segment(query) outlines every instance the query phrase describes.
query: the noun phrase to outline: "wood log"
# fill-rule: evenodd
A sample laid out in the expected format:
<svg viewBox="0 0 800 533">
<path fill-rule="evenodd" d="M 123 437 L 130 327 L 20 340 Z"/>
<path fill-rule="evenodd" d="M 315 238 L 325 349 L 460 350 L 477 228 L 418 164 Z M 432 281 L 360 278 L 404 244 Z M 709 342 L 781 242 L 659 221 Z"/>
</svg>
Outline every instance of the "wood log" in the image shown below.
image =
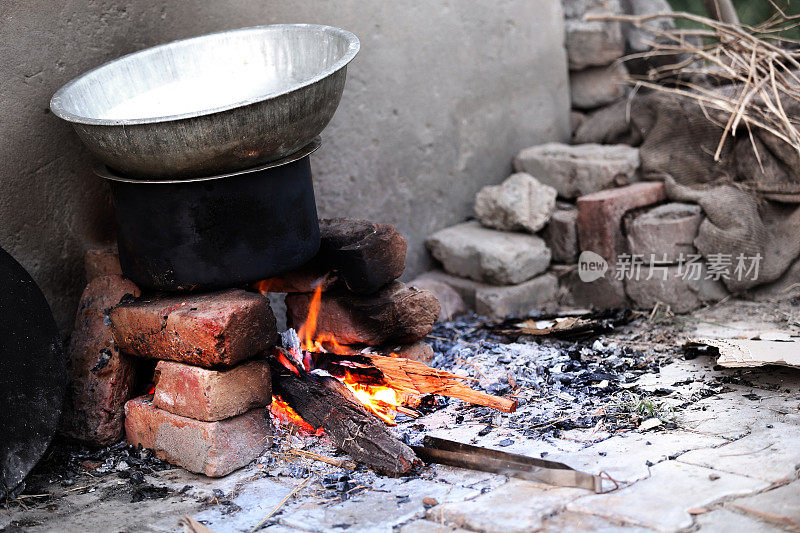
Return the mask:
<svg viewBox="0 0 800 533">
<path fill-rule="evenodd" d="M 300 371 L 297 375 L 273 360 L 273 390 L 307 422 L 316 428 L 322 427 L 338 448 L 347 453 L 356 461 L 364 464 L 381 474 L 395 477 L 408 473 L 421 463 L 412 450 L 393 435 L 382 421 L 366 410 L 343 384 L 333 377 L 316 375 Z"/>
<path fill-rule="evenodd" d="M 325 263 L 338 272 L 340 277 L 351 292 L 358 294 L 372 294 L 400 276 L 404 270 L 407 245 L 405 240 L 392 225 L 375 223 L 370 221 L 336 218 L 320 220 L 321 247 L 320 254 L 324 259 Z"/>
<path fill-rule="evenodd" d="M 345 361 L 362 365 L 369 364 L 381 372 L 385 384 L 397 390 L 413 395 L 436 394 L 457 398 L 472 404 L 494 408 L 506 412 L 515 412 L 518 402 L 512 398 L 504 398 L 477 391 L 462 383 L 467 378 L 445 371 L 433 368 L 421 362 L 403 358 L 369 353 L 349 355 L 323 354 L 314 354 L 316 366 L 332 372 L 329 368 Z M 369 372 L 370 367 L 358 369 L 348 368 L 351 372 L 361 374 L 368 378 L 375 379 L 374 373 Z"/>
</svg>

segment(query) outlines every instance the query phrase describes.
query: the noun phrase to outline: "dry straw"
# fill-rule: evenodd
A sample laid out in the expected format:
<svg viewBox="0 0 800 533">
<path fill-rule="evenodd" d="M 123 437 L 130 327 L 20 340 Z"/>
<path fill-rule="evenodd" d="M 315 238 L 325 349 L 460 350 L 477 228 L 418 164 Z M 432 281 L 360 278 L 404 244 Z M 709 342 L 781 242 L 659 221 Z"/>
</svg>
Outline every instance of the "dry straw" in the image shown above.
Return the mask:
<svg viewBox="0 0 800 533">
<path fill-rule="evenodd" d="M 715 161 L 719 159 L 728 136 L 734 137 L 740 125 L 745 125 L 752 141 L 751 127 L 761 128 L 788 144 L 800 155 L 800 119 L 785 112 L 784 105 L 800 104 L 800 41 L 785 38 L 786 32 L 800 26 L 800 15 L 789 16 L 773 4 L 777 13 L 764 23 L 754 26 L 731 24 L 684 12 L 643 15 L 587 15 L 587 20 L 597 20 L 627 22 L 652 34 L 651 50 L 622 59 L 662 57 L 676 58 L 669 64 L 652 68 L 646 76 L 629 78 L 637 86 L 688 98 L 698 103 L 708 118 L 724 129 L 715 153 Z M 663 29 L 646 24 L 661 18 L 684 19 L 702 27 L 696 29 Z M 724 117 L 721 121 L 708 113 L 708 109 L 719 110 L 715 117 Z"/>
</svg>

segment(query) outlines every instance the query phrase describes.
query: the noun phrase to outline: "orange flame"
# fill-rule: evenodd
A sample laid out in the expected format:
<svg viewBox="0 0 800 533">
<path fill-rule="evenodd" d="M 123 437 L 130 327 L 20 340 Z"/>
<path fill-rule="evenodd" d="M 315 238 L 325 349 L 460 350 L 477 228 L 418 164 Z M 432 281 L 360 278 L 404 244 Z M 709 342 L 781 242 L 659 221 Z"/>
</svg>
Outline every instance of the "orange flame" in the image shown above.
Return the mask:
<svg viewBox="0 0 800 533">
<path fill-rule="evenodd" d="M 356 398 L 369 410 L 389 425 L 396 425 L 394 420 L 397 409 L 400 404 L 395 390 L 391 387 L 380 385 L 368 385 L 359 381 L 357 377 L 347 371 L 341 380 L 353 393 Z"/>
<path fill-rule="evenodd" d="M 316 332 L 317 324 L 321 303 L 322 286 L 318 285 L 314 292 L 310 303 L 307 317 L 305 323 L 299 328 L 298 335 L 301 340 L 303 349 L 310 351 L 318 351 L 318 347 L 314 341 L 314 336 Z"/>
<path fill-rule="evenodd" d="M 372 385 L 363 383 L 358 377 L 347 371 L 344 377 L 339 380 L 347 386 L 364 406 L 387 424 L 395 425 L 394 419 L 397 409 L 401 404 L 396 391 L 390 387 L 383 385 Z M 340 344 L 334 335 L 330 333 L 323 333 L 317 334 L 317 328 L 321 305 L 322 291 L 322 285 L 317 285 L 309 305 L 308 315 L 304 324 L 299 327 L 298 335 L 301 340 L 301 348 L 306 351 L 323 353 L 348 354 L 354 353 L 352 349 Z M 289 365 L 282 361 L 285 366 Z"/>
<path fill-rule="evenodd" d="M 318 436 L 322 435 L 324 432 L 323 428 L 316 429 L 306 421 L 290 406 L 278 397 L 273 396 L 270 406 L 270 411 L 272 418 L 282 425 L 291 424 L 295 425 L 303 432 Z"/>
</svg>

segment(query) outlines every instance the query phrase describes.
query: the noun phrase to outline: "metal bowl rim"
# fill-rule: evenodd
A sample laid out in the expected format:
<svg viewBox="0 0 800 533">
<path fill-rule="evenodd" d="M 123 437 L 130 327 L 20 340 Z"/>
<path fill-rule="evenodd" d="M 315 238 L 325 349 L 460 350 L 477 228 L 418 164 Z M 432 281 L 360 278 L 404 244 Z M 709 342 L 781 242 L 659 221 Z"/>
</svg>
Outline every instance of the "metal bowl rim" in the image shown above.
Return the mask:
<svg viewBox="0 0 800 533">
<path fill-rule="evenodd" d="M 50 110 L 58 117 L 72 123 L 107 126 L 131 125 L 161 123 L 210 115 L 254 104 L 294 92 L 318 82 L 345 67 L 356 56 L 360 49 L 360 41 L 356 35 L 346 30 L 332 26 L 315 24 L 273 24 L 240 28 L 233 30 L 225 30 L 177 40 L 157 45 L 130 53 L 106 62 L 72 79 L 55 92 L 49 103 Z M 284 90 L 275 91 L 223 106 L 168 116 L 125 119 L 106 119 L 76 115 L 66 110 L 61 104 L 62 95 L 66 93 L 83 78 L 114 63 L 130 57 L 149 55 L 160 49 L 195 40 L 202 40 L 209 37 L 225 34 L 243 32 L 256 32 L 269 29 L 288 28 L 312 28 L 340 35 L 346 39 L 349 45 L 345 54 L 331 66 L 305 81 Z"/>
<path fill-rule="evenodd" d="M 96 165 L 93 170 L 96 175 L 106 180 L 125 183 L 153 185 L 166 184 L 179 184 L 203 182 L 249 174 L 289 164 L 300 160 L 315 152 L 321 145 L 321 139 L 318 135 L 308 144 L 300 150 L 280 159 L 259 166 L 217 175 L 194 178 L 170 180 L 141 180 L 122 176 L 117 173 L 104 164 Z"/>
</svg>

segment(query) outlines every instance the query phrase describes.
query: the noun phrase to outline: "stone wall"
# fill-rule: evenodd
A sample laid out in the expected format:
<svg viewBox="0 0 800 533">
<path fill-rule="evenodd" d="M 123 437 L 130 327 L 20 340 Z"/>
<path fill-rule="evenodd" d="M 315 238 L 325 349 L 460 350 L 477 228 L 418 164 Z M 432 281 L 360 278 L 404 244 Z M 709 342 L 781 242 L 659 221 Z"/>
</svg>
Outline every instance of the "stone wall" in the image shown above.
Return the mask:
<svg viewBox="0 0 800 533">
<path fill-rule="evenodd" d="M 512 157 L 524 146 L 569 138 L 569 99 L 561 6 L 557 0 L 516 0 L 468 2 L 398 0 L 394 2 L 236 0 L 167 2 L 157 1 L 66 0 L 59 2 L 9 0 L 0 4 L 0 33 L 5 37 L 0 56 L 0 138 L 4 139 L 0 152 L 0 243 L 28 269 L 45 292 L 63 331 L 69 330 L 83 281 L 82 260 L 84 249 L 114 237 L 106 186 L 91 174 L 92 159 L 69 127 L 47 110 L 50 95 L 66 81 L 110 59 L 155 44 L 207 32 L 252 25 L 293 22 L 325 23 L 349 29 L 360 37 L 363 50 L 350 67 L 344 98 L 333 122 L 324 133 L 324 147 L 312 157 L 320 215 L 347 215 L 394 223 L 410 242 L 406 280 L 429 266 L 422 240 L 435 230 L 470 216 L 474 195 L 483 185 L 497 183 L 509 175 Z"/>
</svg>

